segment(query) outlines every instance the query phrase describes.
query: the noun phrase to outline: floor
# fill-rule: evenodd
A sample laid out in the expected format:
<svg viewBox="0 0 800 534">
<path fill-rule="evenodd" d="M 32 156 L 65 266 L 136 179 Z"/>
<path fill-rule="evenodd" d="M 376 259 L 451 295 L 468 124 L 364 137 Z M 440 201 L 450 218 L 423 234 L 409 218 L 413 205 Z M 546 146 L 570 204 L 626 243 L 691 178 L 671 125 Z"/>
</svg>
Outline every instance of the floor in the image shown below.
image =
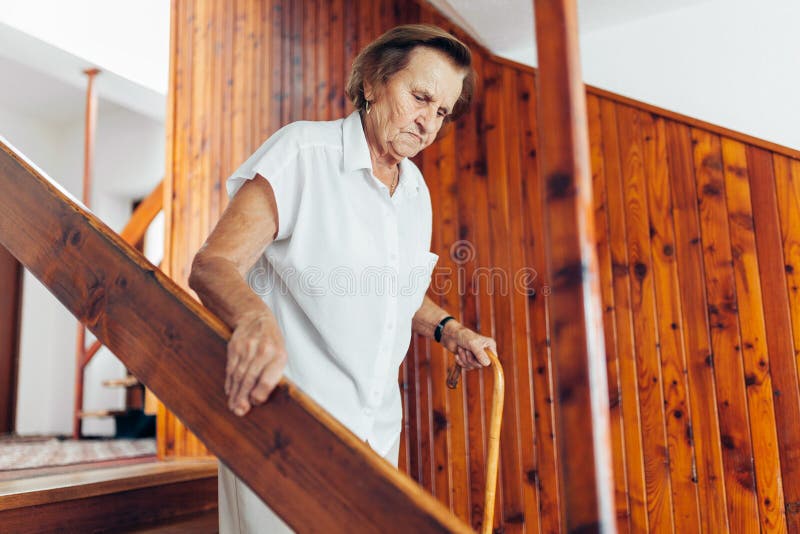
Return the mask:
<svg viewBox="0 0 800 534">
<path fill-rule="evenodd" d="M 25 438 L 3 435 L 0 439 L 0 480 L 7 480 L 30 476 L 67 472 L 76 469 L 83 469 L 87 464 L 94 468 L 106 465 L 117 465 L 153 459 L 156 453 L 155 440 L 151 438 L 141 439 L 86 439 L 82 440 L 62 439 L 53 437 Z"/>
</svg>

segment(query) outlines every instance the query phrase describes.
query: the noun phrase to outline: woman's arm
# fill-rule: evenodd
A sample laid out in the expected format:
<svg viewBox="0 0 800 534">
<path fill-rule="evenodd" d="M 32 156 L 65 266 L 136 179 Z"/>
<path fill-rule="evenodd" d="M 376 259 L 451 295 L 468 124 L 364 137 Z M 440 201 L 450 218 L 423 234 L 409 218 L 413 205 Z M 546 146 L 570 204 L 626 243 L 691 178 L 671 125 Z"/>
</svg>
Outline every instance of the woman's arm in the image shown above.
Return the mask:
<svg viewBox="0 0 800 534">
<path fill-rule="evenodd" d="M 248 285 L 244 278 L 247 272 L 268 245 L 273 241 L 278 229 L 278 213 L 273 191 L 267 180 L 259 176 L 245 183 L 231 201 L 212 232 L 193 260 L 189 284 L 207 308 L 219 316 L 233 330 L 228 346 L 225 387 L 230 409 L 238 415 L 245 415 L 253 405 L 263 403 L 280 380 L 287 358 L 282 335 L 272 312 Z"/>
<path fill-rule="evenodd" d="M 495 340 L 481 335 L 462 325 L 456 320 L 450 320 L 445 325 L 442 332 L 441 343 L 450 351 L 456 354 L 456 361 L 464 369 L 474 369 L 490 365 L 490 360 L 484 349 L 488 348 L 496 354 L 497 352 Z M 421 306 L 412 319 L 412 331 L 421 335 L 433 338 L 435 330 L 440 321 L 450 314 L 437 305 L 426 295 Z"/>
</svg>

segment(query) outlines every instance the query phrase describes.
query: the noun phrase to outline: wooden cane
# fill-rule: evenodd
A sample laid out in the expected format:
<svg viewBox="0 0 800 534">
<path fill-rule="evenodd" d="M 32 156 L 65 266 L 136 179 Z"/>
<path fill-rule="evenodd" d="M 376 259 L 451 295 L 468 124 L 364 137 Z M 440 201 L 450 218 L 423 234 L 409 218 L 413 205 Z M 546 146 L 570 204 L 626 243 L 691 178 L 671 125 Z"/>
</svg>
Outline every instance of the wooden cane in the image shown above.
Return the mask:
<svg viewBox="0 0 800 534">
<path fill-rule="evenodd" d="M 492 532 L 497 480 L 499 457 L 499 444 L 504 398 L 504 374 L 498 357 L 491 351 L 487 349 L 486 352 L 489 356 L 494 373 L 493 396 L 490 418 L 486 472 L 485 502 L 481 534 L 488 534 Z M 447 379 L 447 385 L 452 389 L 457 387 L 461 371 L 461 366 L 457 362 L 449 373 Z"/>
</svg>

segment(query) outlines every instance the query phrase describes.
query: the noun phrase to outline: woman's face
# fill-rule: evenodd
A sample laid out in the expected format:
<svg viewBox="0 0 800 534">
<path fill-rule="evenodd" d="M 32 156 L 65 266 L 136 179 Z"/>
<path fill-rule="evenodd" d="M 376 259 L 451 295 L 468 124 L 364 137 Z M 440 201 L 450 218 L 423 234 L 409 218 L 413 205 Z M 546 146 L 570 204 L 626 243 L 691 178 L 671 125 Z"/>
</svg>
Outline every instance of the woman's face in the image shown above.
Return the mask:
<svg viewBox="0 0 800 534">
<path fill-rule="evenodd" d="M 465 73 L 441 52 L 425 47 L 418 47 L 412 51 L 406 68 L 394 74 L 386 84 L 373 86 L 365 81 L 365 96 L 371 103 L 371 111 L 364 119 L 370 123 L 371 136 L 367 136 L 374 151 L 398 160 L 407 157 L 412 157 L 431 144 L 436 138 L 446 116 L 451 113 L 461 93 Z"/>
</svg>

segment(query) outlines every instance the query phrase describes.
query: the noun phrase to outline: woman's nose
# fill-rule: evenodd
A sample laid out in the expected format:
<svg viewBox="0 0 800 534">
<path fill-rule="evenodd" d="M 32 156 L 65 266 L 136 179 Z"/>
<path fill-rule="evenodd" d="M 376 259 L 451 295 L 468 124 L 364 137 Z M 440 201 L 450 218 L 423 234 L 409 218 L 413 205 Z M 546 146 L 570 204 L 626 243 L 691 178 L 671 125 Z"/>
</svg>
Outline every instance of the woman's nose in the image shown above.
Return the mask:
<svg viewBox="0 0 800 534">
<path fill-rule="evenodd" d="M 436 115 L 435 111 L 430 107 L 426 107 L 421 110 L 417 117 L 417 123 L 423 133 L 428 133 L 434 128 L 434 124 Z"/>
</svg>

